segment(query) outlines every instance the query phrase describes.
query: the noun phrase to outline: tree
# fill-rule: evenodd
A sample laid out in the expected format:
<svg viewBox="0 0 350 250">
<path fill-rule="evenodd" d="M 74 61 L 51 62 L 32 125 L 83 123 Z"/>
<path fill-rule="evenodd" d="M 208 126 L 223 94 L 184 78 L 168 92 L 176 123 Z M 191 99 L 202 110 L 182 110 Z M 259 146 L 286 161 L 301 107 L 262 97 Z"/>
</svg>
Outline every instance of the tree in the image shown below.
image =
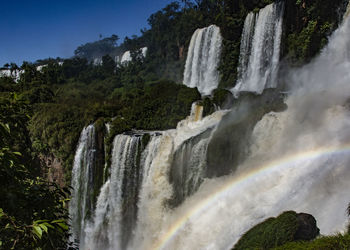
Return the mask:
<svg viewBox="0 0 350 250">
<path fill-rule="evenodd" d="M 109 55 L 106 55 L 102 57 L 102 68 L 105 74 L 106 73 L 108 75 L 112 75 L 114 72 L 116 67 L 116 63 L 115 62 Z"/>
<path fill-rule="evenodd" d="M 78 47 L 74 52 L 74 54 L 78 57 L 84 58 L 88 60 L 88 61 L 92 61 L 95 58 L 104 56 L 104 55 L 112 53 L 117 47 L 117 42 L 120 38 L 118 36 L 113 34 L 112 36 L 93 42 L 89 43 L 87 43 Z"/>
<path fill-rule="evenodd" d="M 66 208 L 66 204 L 69 190 L 61 190 L 57 185 L 50 183 L 39 177 L 40 168 L 36 160 L 32 157 L 31 144 L 26 126 L 29 118 L 26 105 L 18 100 L 15 94 L 10 97 L 0 102 L 0 202 L 0 247 L 6 249 L 65 249 L 67 244 L 68 234 L 68 227 L 66 223 L 68 217 Z"/>
</svg>

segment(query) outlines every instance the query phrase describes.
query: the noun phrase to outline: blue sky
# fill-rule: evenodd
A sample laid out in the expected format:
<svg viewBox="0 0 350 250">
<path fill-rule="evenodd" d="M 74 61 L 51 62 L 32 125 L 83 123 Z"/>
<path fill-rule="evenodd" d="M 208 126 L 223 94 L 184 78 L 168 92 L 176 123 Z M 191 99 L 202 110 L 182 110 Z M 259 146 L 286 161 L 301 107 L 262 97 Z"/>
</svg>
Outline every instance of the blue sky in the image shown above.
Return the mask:
<svg viewBox="0 0 350 250">
<path fill-rule="evenodd" d="M 0 67 L 9 62 L 14 62 L 21 66 L 23 60 L 33 62 L 38 59 L 42 59 L 50 57 L 70 57 L 78 46 L 87 42 L 95 41 L 99 39 L 99 33 L 106 37 L 116 33 L 123 40 L 125 36 L 130 36 L 134 34 L 139 35 L 142 28 L 147 27 L 147 20 L 150 15 L 155 12 L 166 6 L 172 0 L 93 0 L 0 0 L 1 4 L 0 13 L 1 34 L 0 35 Z"/>
</svg>

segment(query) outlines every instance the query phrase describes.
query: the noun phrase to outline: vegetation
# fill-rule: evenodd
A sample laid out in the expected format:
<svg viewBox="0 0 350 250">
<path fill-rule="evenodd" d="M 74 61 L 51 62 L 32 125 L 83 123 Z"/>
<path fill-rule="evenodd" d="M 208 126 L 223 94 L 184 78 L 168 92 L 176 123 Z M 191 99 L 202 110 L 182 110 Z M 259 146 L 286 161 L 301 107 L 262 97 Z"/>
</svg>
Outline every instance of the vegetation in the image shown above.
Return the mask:
<svg viewBox="0 0 350 250">
<path fill-rule="evenodd" d="M 338 27 L 339 23 L 342 19 L 343 14 L 346 8 L 344 5 L 345 1 L 341 0 L 336 0 L 328 4 L 321 0 L 313 0 L 309 1 L 303 0 L 299 0 L 295 1 L 287 1 L 286 12 L 286 33 L 287 35 L 285 43 L 285 55 L 292 64 L 299 65 L 309 61 L 313 57 L 327 44 L 328 38 L 334 30 Z"/>
<path fill-rule="evenodd" d="M 296 238 L 296 231 L 298 227 L 297 214 L 291 211 L 282 214 L 276 218 L 270 218 L 254 227 L 247 232 L 242 237 L 234 247 L 233 249 L 263 249 L 286 250 L 331 250 L 350 249 L 350 231 L 344 234 L 340 234 L 329 236 L 321 236 L 310 241 L 300 240 L 300 238 Z M 350 217 L 350 203 L 347 212 Z M 305 227 L 309 229 L 311 227 Z"/>
<path fill-rule="evenodd" d="M 0 165 L 1 163 L 0 175 L 0 249 L 65 249 L 67 245 L 68 234 L 66 202 L 68 201 L 69 190 L 65 189 L 60 189 L 56 184 L 48 182 L 40 177 L 40 166 L 36 158 L 32 154 L 31 145 L 26 126 L 28 119 L 28 107 L 23 103 L 17 99 L 16 95 L 12 95 L 6 99 L 1 98 L 0 103 Z"/>
<path fill-rule="evenodd" d="M 256 11 L 274 1 L 270 0 L 198 0 L 194 1 L 183 0 L 171 3 L 148 18 L 149 29 L 144 29 L 141 36 L 126 37 L 120 45 L 118 35 L 113 35 L 79 46 L 75 51 L 75 57 L 68 59 L 44 59 L 34 63 L 24 62 L 19 68 L 14 62 L 3 66 L 13 72 L 23 70 L 20 80 L 16 81 L 10 77 L 0 77 L 0 162 L 2 167 L 0 171 L 0 248 L 11 249 L 56 249 L 65 248 L 68 235 L 66 223 L 68 218 L 65 204 L 69 190 L 64 190 L 40 177 L 48 170 L 41 167 L 40 157 L 50 155 L 59 159 L 63 164 L 68 184 L 76 145 L 83 127 L 94 122 L 102 134 L 106 122 L 111 123 L 111 132 L 106 144 L 109 152 L 114 135 L 134 129 L 159 130 L 174 128 L 178 122 L 189 114 L 192 102 L 201 98 L 197 90 L 180 85 L 188 46 L 192 35 L 196 29 L 215 24 L 220 27 L 223 38 L 223 51 L 219 69 L 221 78 L 220 89 L 215 91 L 212 97 L 202 100 L 205 114 L 211 114 L 218 107 L 225 108 L 231 105 L 232 95 L 222 88 L 231 87 L 236 83 L 241 35 L 245 17 L 251 11 Z M 329 3 L 319 0 L 286 0 L 285 36 L 283 55 L 293 66 L 306 62 L 319 52 L 327 42 L 327 38 L 337 26 L 341 16 L 335 6 L 340 6 L 343 0 L 336 0 Z M 274 247 L 288 242 L 295 225 L 293 214 L 287 213 L 281 217 L 289 226 L 277 231 L 279 223 L 273 220 L 267 221 L 269 230 L 266 235 L 259 229 L 248 234 L 257 234 L 256 245 L 262 244 L 267 247 Z M 122 65 L 117 65 L 113 58 L 130 49 L 133 61 Z M 340 244 L 348 241 L 348 235 L 333 237 Z M 149 47 L 146 59 L 140 56 L 141 47 Z M 93 59 L 101 58 L 101 65 L 93 65 Z M 320 239 L 320 244 L 325 244 L 333 238 Z M 146 144 L 149 139 L 145 136 L 142 143 Z M 41 70 L 36 70 L 39 65 L 43 66 Z"/>
<path fill-rule="evenodd" d="M 343 235 L 339 234 L 338 235 L 330 236 L 323 236 L 313 241 L 309 242 L 300 241 L 298 242 L 292 242 L 288 243 L 276 248 L 273 249 L 275 250 L 324 250 L 322 249 L 329 250 L 346 250 L 350 248 L 350 235 L 348 234 Z"/>
<path fill-rule="evenodd" d="M 298 229 L 298 224 L 297 215 L 294 211 L 290 211 L 282 214 L 276 218 L 270 218 L 261 223 L 254 227 L 243 235 L 234 248 L 235 250 L 244 249 L 268 249 L 285 244 L 285 243 L 293 241 L 296 233 Z"/>
</svg>

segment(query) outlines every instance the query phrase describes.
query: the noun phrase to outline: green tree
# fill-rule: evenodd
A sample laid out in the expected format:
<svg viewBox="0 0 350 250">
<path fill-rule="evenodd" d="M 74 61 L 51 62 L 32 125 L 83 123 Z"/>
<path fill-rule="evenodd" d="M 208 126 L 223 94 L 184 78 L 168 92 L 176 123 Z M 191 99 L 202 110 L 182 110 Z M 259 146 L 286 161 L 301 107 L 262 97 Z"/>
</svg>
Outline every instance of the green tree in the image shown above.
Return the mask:
<svg viewBox="0 0 350 250">
<path fill-rule="evenodd" d="M 38 163 L 31 153 L 31 145 L 26 128 L 28 120 L 27 109 L 26 105 L 18 100 L 14 94 L 13 96 L 7 99 L 1 99 L 0 106 L 0 202 L 0 247 L 4 249 L 65 249 L 67 243 L 68 235 L 67 217 L 66 203 L 68 199 L 69 190 L 61 190 L 57 185 L 47 182 L 39 176 L 40 171 L 40 167 Z"/>
</svg>

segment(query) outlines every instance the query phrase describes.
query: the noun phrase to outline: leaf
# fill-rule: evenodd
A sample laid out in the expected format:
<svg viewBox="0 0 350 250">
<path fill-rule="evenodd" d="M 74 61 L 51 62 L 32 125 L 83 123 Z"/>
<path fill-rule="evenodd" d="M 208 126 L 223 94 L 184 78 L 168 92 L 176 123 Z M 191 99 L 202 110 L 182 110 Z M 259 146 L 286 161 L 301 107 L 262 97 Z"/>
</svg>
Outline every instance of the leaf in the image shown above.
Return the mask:
<svg viewBox="0 0 350 250">
<path fill-rule="evenodd" d="M 47 223 L 42 223 L 47 227 L 52 229 L 56 228 L 50 224 L 46 222 Z"/>
<path fill-rule="evenodd" d="M 0 219 L 3 215 L 4 217 L 4 213 L 2 208 L 0 208 Z"/>
<path fill-rule="evenodd" d="M 59 220 L 55 220 L 50 223 L 57 223 L 64 222 L 64 220 L 60 219 Z"/>
<path fill-rule="evenodd" d="M 64 223 L 57 223 L 62 229 L 67 230 L 68 230 L 68 225 Z"/>
<path fill-rule="evenodd" d="M 48 233 L 48 229 L 46 225 L 44 224 L 39 224 L 40 227 L 47 233 Z"/>
<path fill-rule="evenodd" d="M 48 222 L 50 220 L 38 220 L 33 222 L 35 223 L 33 224 L 39 224 L 44 222 Z"/>
<path fill-rule="evenodd" d="M 33 226 L 33 233 L 38 236 L 39 239 L 41 239 L 42 235 L 42 228 L 41 230 L 40 226 Z"/>
</svg>

